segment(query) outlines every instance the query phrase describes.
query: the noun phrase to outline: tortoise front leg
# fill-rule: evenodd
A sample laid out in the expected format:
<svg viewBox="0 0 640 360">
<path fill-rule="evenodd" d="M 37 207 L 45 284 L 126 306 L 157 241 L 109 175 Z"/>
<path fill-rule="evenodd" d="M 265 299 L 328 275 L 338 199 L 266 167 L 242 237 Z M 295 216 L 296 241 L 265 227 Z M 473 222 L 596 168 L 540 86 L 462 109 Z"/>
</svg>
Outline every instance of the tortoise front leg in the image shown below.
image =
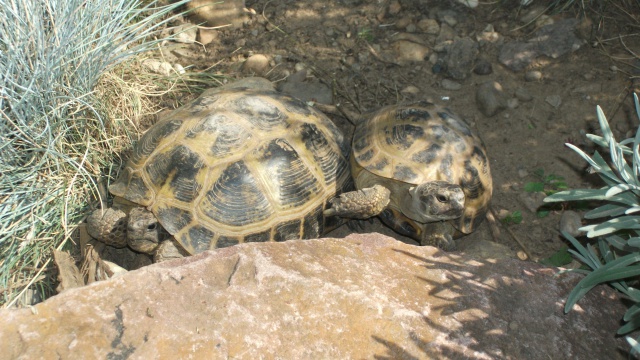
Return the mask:
<svg viewBox="0 0 640 360">
<path fill-rule="evenodd" d="M 424 226 L 420 241 L 420 245 L 425 246 L 435 246 L 446 251 L 451 251 L 456 249 L 456 244 L 453 238 L 454 229 L 449 222 L 440 221 L 440 222 L 427 223 Z"/>
<path fill-rule="evenodd" d="M 330 201 L 332 207 L 324 211 L 324 216 L 337 216 L 355 219 L 366 219 L 380 214 L 386 207 L 389 204 L 390 190 L 383 186 L 379 185 L 375 185 L 372 187 L 344 193 Z"/>
</svg>

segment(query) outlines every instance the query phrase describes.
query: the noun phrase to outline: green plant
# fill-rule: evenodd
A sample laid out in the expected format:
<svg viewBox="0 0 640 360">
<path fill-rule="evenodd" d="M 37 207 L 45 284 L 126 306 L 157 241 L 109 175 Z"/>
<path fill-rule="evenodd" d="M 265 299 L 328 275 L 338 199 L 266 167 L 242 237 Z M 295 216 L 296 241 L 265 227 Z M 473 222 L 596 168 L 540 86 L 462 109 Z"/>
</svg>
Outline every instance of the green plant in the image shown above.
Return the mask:
<svg viewBox="0 0 640 360">
<path fill-rule="evenodd" d="M 359 38 L 368 42 L 372 42 L 374 40 L 374 36 L 372 31 L 371 28 L 360 28 L 358 32 L 358 38 Z"/>
<path fill-rule="evenodd" d="M 45 297 L 52 293 L 51 249 L 64 247 L 81 219 L 90 196 L 99 196 L 93 179 L 107 163 L 111 163 L 113 133 L 122 132 L 123 121 L 110 123 L 104 112 L 105 104 L 101 104 L 94 95 L 95 86 L 102 74 L 117 64 L 139 53 L 153 49 L 162 39 L 155 36 L 168 20 L 167 14 L 181 6 L 185 1 L 159 7 L 153 1 L 145 5 L 136 0 L 0 0 L 0 72 L 2 79 L 0 86 L 0 223 L 0 304 L 12 306 L 27 288 Z"/>
<path fill-rule="evenodd" d="M 544 169 L 537 169 L 532 173 L 540 180 L 533 182 L 529 182 L 524 185 L 524 190 L 528 192 L 544 192 L 548 195 L 552 194 L 559 191 L 568 189 L 567 183 L 563 177 L 553 174 L 545 174 Z"/>
<path fill-rule="evenodd" d="M 625 294 L 633 303 L 623 317 L 624 325 L 618 329 L 618 334 L 627 334 L 640 327 L 640 291 L 634 287 L 638 284 L 638 277 L 640 273 L 640 216 L 634 214 L 640 211 L 640 127 L 634 138 L 627 139 L 618 143 L 615 139 L 602 109 L 597 106 L 597 114 L 603 136 L 588 134 L 588 138 L 609 151 L 610 162 L 606 161 L 597 150 L 591 157 L 572 144 L 565 144 L 576 152 L 590 164 L 592 170 L 599 175 L 606 185 L 599 189 L 577 189 L 558 192 L 546 198 L 544 202 L 557 202 L 591 200 L 605 203 L 584 214 L 585 218 L 600 222 L 580 228 L 587 233 L 587 237 L 596 239 L 596 246 L 589 244 L 585 246 L 568 234 L 563 234 L 577 250 L 569 250 L 575 257 L 587 266 L 589 270 L 574 270 L 587 274 L 576 286 L 568 297 L 564 312 L 569 311 L 585 294 L 598 284 L 606 283 Z M 639 352 L 638 339 L 627 338 L 635 353 Z M 640 105 L 637 95 L 633 94 L 637 115 L 640 120 Z M 631 166 L 627 161 L 631 158 Z"/>
<path fill-rule="evenodd" d="M 520 224 L 523 220 L 521 211 L 517 210 L 509 214 L 501 220 L 505 225 L 512 224 Z"/>
</svg>

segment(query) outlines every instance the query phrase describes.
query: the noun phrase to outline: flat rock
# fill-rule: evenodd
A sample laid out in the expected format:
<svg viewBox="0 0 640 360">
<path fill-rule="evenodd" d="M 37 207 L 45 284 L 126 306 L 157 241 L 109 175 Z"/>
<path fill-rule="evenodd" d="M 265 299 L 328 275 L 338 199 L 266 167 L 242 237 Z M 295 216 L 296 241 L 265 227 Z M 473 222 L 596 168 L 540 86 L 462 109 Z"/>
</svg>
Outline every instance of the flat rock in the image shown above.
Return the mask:
<svg viewBox="0 0 640 360">
<path fill-rule="evenodd" d="M 481 112 L 486 116 L 490 117 L 495 115 L 507 107 L 507 101 L 506 96 L 502 89 L 502 87 L 498 82 L 492 81 L 488 81 L 479 85 L 476 91 L 476 103 Z"/>
<path fill-rule="evenodd" d="M 626 358 L 628 346 L 623 338 L 614 336 L 625 309 L 611 288 L 601 286 L 592 290 L 566 315 L 562 309 L 566 297 L 581 277 L 576 274 L 558 274 L 558 270 L 519 260 L 501 258 L 478 260 L 460 253 L 445 253 L 435 248 L 408 245 L 379 234 L 364 234 L 335 239 L 243 244 L 149 266 L 112 279 L 69 290 L 30 308 L 0 310 L 0 354 L 9 359 L 91 358 L 124 359 L 321 359 L 460 359 L 599 359 Z"/>
</svg>

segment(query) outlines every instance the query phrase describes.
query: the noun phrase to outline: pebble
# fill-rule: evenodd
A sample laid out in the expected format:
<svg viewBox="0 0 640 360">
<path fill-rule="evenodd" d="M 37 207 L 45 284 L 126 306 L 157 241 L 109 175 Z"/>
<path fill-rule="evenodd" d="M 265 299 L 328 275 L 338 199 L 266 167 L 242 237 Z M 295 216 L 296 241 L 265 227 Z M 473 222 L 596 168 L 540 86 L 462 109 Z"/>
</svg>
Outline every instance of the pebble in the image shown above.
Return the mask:
<svg viewBox="0 0 640 360">
<path fill-rule="evenodd" d="M 528 82 L 540 81 L 542 78 L 543 77 L 542 72 L 535 70 L 531 70 L 533 71 L 527 71 L 525 74 L 525 80 Z"/>
<path fill-rule="evenodd" d="M 243 63 L 242 68 L 242 72 L 246 74 L 251 74 L 262 75 L 266 74 L 269 69 L 269 65 L 270 61 L 268 57 L 262 54 L 256 54 L 251 56 Z"/>
<path fill-rule="evenodd" d="M 454 91 L 459 90 L 463 87 L 462 86 L 460 83 L 447 79 L 443 79 L 441 82 L 442 89 Z"/>
<path fill-rule="evenodd" d="M 517 171 L 518 175 L 520 178 L 524 178 L 528 176 L 529 174 L 529 173 L 526 169 L 522 168 L 519 168 Z"/>
<path fill-rule="evenodd" d="M 401 90 L 401 93 L 407 95 L 417 95 L 420 91 L 421 90 L 417 87 L 412 85 L 410 85 Z"/>
<path fill-rule="evenodd" d="M 206 45 L 218 40 L 219 32 L 218 30 L 206 29 L 199 29 L 198 31 L 198 35 L 197 39 L 201 44 Z"/>
<path fill-rule="evenodd" d="M 479 85 L 476 94 L 476 103 L 481 112 L 486 116 L 490 117 L 495 115 L 506 108 L 506 102 L 504 93 L 500 84 L 494 81 L 488 81 Z"/>
<path fill-rule="evenodd" d="M 515 94 L 516 98 L 521 101 L 526 102 L 532 101 L 533 97 L 525 88 L 521 87 L 520 87 L 516 89 Z"/>
<path fill-rule="evenodd" d="M 417 23 L 417 27 L 422 31 L 427 34 L 432 35 L 437 35 L 440 31 L 440 26 L 436 20 L 434 19 L 433 19 L 426 18 L 422 19 Z"/>
<path fill-rule="evenodd" d="M 415 33 L 417 29 L 416 25 L 412 23 L 405 28 L 405 30 L 409 33 Z"/>
<path fill-rule="evenodd" d="M 614 72 L 617 72 L 619 69 L 617 66 L 613 65 L 611 67 L 610 65 L 610 70 Z"/>
<path fill-rule="evenodd" d="M 306 69 L 306 64 L 300 62 L 295 64 L 294 68 L 296 72 L 299 72 L 305 69 Z"/>
<path fill-rule="evenodd" d="M 519 199 L 526 209 L 535 214 L 540 207 L 544 204 L 543 200 L 547 195 L 543 192 L 535 192 L 533 193 L 522 193 L 519 195 Z"/>
<path fill-rule="evenodd" d="M 167 76 L 171 74 L 174 70 L 172 66 L 167 62 L 160 61 L 155 59 L 147 59 L 142 62 L 143 66 L 152 72 L 158 74 Z"/>
<path fill-rule="evenodd" d="M 519 100 L 516 98 L 512 98 L 507 100 L 507 108 L 512 109 L 516 109 L 519 105 Z"/>
<path fill-rule="evenodd" d="M 398 62 L 417 61 L 423 61 L 428 58 L 431 52 L 430 48 L 426 46 L 413 42 L 405 40 L 401 40 L 393 43 L 392 47 L 395 52 L 395 57 Z"/>
<path fill-rule="evenodd" d="M 186 71 L 182 65 L 178 64 L 174 64 L 173 67 L 173 68 L 178 74 L 182 74 L 181 75 L 186 73 Z"/>
<path fill-rule="evenodd" d="M 467 78 L 471 72 L 479 52 L 478 44 L 470 38 L 466 37 L 454 41 L 452 45 L 449 48 L 445 56 L 445 61 L 448 75 L 453 79 L 460 80 Z"/>
<path fill-rule="evenodd" d="M 390 2 L 388 9 L 389 14 L 394 15 L 398 14 L 401 11 L 402 7 L 399 1 L 397 0 Z"/>
<path fill-rule="evenodd" d="M 574 237 L 579 236 L 584 233 L 578 229 L 582 226 L 582 220 L 580 215 L 574 211 L 565 210 L 561 216 L 560 221 L 560 231 L 565 232 Z"/>
<path fill-rule="evenodd" d="M 172 29 L 172 34 L 174 34 L 172 40 L 176 42 L 183 43 L 192 44 L 196 42 L 197 32 L 197 27 L 187 23 L 177 26 Z"/>
<path fill-rule="evenodd" d="M 552 106 L 552 107 L 557 108 L 562 104 L 562 98 L 558 95 L 550 95 L 545 98 L 545 102 L 546 102 Z"/>
</svg>

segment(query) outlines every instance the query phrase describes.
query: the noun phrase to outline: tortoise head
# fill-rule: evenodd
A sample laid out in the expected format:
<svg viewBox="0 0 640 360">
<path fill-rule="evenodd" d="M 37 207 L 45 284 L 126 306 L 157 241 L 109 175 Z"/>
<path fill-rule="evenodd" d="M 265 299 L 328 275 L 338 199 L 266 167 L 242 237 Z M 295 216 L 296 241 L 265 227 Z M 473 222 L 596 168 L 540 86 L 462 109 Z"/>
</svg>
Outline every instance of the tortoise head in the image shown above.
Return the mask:
<svg viewBox="0 0 640 360">
<path fill-rule="evenodd" d="M 435 181 L 424 183 L 410 188 L 408 192 L 408 196 L 401 205 L 403 214 L 416 222 L 425 223 L 455 219 L 461 217 L 464 211 L 465 201 L 465 194 L 460 186 L 443 181 Z"/>
<path fill-rule="evenodd" d="M 134 207 L 129 214 L 127 228 L 127 240 L 129 247 L 136 251 L 149 254 L 153 253 L 163 239 L 164 230 L 153 213 L 142 207 Z"/>
</svg>

